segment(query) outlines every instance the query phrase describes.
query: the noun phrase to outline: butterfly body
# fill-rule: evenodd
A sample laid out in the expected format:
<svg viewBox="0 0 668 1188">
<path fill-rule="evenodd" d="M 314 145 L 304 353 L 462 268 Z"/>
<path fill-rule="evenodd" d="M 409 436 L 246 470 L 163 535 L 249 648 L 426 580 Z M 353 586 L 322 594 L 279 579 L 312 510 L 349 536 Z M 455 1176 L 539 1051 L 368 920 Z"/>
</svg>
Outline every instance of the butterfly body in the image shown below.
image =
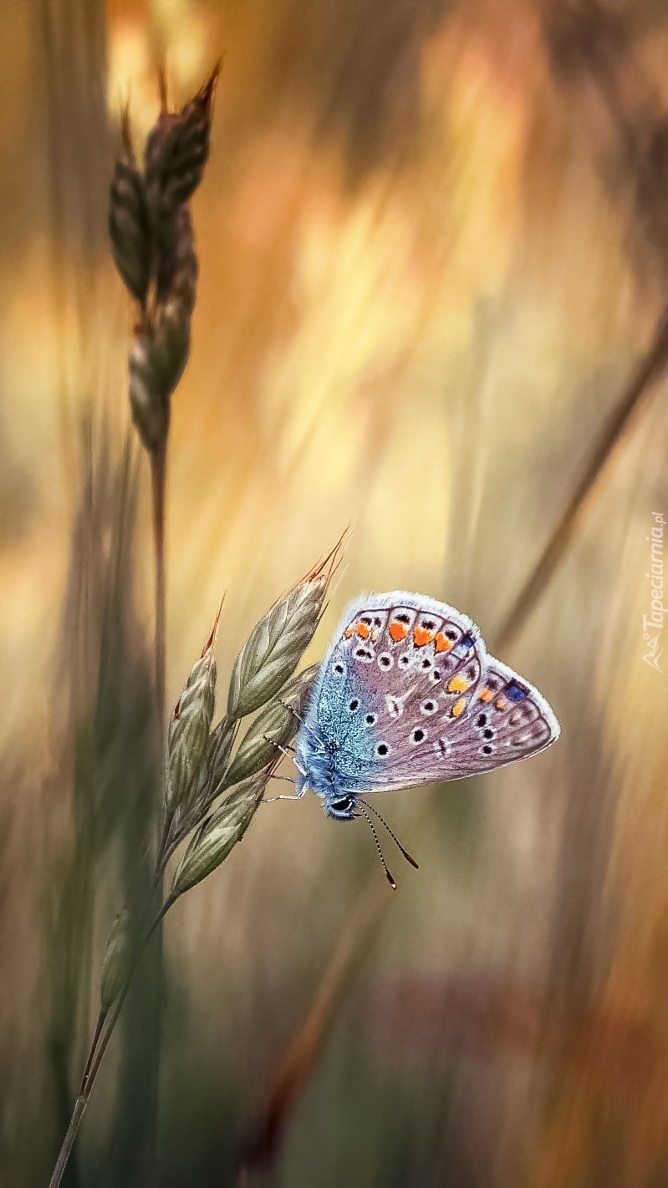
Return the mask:
<svg viewBox="0 0 668 1188">
<path fill-rule="evenodd" d="M 466 777 L 507 765 L 541 751 L 559 737 L 559 725 L 548 703 L 529 682 L 487 654 L 480 632 L 471 619 L 449 605 L 423 595 L 398 591 L 363 596 L 350 604 L 324 658 L 303 724 L 297 734 L 298 795 L 310 788 L 322 799 L 325 811 L 334 819 L 349 820 L 356 816 L 361 795 Z"/>
</svg>

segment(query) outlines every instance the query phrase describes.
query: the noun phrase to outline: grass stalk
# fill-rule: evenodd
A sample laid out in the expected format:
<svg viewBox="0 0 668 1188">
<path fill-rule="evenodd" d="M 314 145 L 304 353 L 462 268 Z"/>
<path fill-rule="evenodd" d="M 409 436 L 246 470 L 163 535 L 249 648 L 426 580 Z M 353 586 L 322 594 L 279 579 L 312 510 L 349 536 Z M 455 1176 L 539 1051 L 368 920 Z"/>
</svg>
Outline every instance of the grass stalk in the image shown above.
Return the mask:
<svg viewBox="0 0 668 1188">
<path fill-rule="evenodd" d="M 71 1119 L 59 1153 L 48 1188 L 59 1188 L 97 1076 L 109 1042 L 119 1018 L 141 958 L 153 935 L 160 926 L 165 916 L 178 897 L 170 895 L 164 902 L 145 933 L 138 947 L 125 984 L 109 1012 L 100 1012 L 88 1055 L 79 1095 L 76 1100 Z"/>
<path fill-rule="evenodd" d="M 156 708 L 157 712 L 160 750 L 162 754 L 166 709 L 166 567 L 165 522 L 167 450 L 167 440 L 150 453 L 152 486 L 152 509 L 155 571 L 154 578 L 155 618 L 154 631 Z"/>
<path fill-rule="evenodd" d="M 640 407 L 647 399 L 654 385 L 668 367 L 668 306 L 658 320 L 650 346 L 638 365 L 592 452 L 583 474 L 566 504 L 546 545 L 516 596 L 495 640 L 496 649 L 503 651 L 511 644 L 535 607 L 565 554 L 577 528 L 590 504 L 596 487 L 610 464 Z"/>
</svg>

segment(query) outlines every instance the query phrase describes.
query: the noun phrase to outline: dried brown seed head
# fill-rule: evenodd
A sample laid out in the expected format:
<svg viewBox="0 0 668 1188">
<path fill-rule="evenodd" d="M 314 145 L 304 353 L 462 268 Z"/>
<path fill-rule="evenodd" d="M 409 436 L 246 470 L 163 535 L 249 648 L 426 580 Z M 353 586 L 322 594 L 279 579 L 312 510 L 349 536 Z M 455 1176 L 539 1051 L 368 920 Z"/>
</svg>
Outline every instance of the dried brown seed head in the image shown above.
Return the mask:
<svg viewBox="0 0 668 1188">
<path fill-rule="evenodd" d="M 129 393 L 132 416 L 145 448 L 149 451 L 158 450 L 167 439 L 170 416 L 170 401 L 164 390 L 164 368 L 166 348 L 164 342 L 160 344 L 158 350 L 154 350 L 152 332 L 141 326 L 135 333 L 129 359 Z"/>
<path fill-rule="evenodd" d="M 189 320 L 195 305 L 196 285 L 198 271 L 191 217 L 187 207 L 180 207 L 161 229 L 157 254 L 157 266 L 155 282 L 156 302 L 158 306 L 172 304 Z"/>
<path fill-rule="evenodd" d="M 143 179 L 132 162 L 124 157 L 117 160 L 110 188 L 108 219 L 108 227 L 115 264 L 128 290 L 140 303 L 144 303 L 149 286 L 151 262 L 151 249 L 149 219 Z"/>
<path fill-rule="evenodd" d="M 189 201 L 201 181 L 209 150 L 213 99 L 220 68 L 218 64 L 195 97 L 178 112 L 162 111 L 146 142 L 144 162 L 147 194 L 152 218 L 156 226 L 172 215 L 178 207 Z"/>
</svg>

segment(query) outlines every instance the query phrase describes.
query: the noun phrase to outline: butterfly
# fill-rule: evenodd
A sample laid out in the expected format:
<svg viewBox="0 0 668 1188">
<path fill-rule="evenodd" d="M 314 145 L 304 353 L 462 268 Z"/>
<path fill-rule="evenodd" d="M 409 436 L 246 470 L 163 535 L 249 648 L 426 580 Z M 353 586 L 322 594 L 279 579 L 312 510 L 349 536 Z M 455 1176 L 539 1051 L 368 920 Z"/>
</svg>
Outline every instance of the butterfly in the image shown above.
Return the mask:
<svg viewBox="0 0 668 1188">
<path fill-rule="evenodd" d="M 295 783 L 298 798 L 310 789 L 321 799 L 327 816 L 342 822 L 364 814 L 372 826 L 362 795 L 480 775 L 537 754 L 557 740 L 561 731 L 550 705 L 532 684 L 488 653 L 478 627 L 457 609 L 421 594 L 396 591 L 363 596 L 350 603 L 327 651 L 296 739 L 295 762 L 299 775 Z"/>
</svg>

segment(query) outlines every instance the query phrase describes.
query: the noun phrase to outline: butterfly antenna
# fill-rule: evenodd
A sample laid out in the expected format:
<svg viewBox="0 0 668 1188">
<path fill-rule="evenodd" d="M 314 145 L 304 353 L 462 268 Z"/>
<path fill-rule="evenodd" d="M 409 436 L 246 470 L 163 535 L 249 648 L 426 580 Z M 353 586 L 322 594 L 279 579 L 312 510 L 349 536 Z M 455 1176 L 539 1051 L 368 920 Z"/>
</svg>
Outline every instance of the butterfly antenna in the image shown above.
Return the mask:
<svg viewBox="0 0 668 1188">
<path fill-rule="evenodd" d="M 364 806 L 360 805 L 363 814 L 373 834 L 380 859 L 387 879 L 392 889 L 397 890 L 397 885 L 388 867 L 383 854 L 376 829 L 370 817 L 366 811 Z"/>
<path fill-rule="evenodd" d="M 415 869 L 419 869 L 419 864 L 410 854 L 400 842 L 393 831 L 385 820 L 378 811 L 365 801 L 365 806 L 381 821 L 385 828 L 392 838 L 404 857 Z"/>
</svg>

